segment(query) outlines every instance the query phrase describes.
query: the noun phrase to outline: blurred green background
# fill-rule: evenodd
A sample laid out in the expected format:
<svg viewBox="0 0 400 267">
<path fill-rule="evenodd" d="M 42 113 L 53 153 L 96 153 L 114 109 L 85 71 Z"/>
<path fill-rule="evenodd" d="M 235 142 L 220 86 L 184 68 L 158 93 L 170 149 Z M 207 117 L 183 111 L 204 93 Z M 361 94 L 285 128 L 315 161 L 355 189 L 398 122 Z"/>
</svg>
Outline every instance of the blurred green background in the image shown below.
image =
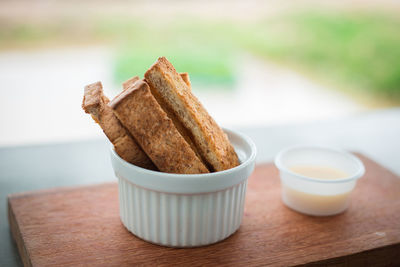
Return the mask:
<svg viewBox="0 0 400 267">
<path fill-rule="evenodd" d="M 372 105 L 398 105 L 400 101 L 400 17 L 395 13 L 378 11 L 342 10 L 337 11 L 304 9 L 271 15 L 248 21 L 236 21 L 230 18 L 224 19 L 193 17 L 182 15 L 158 19 L 151 16 L 135 16 L 108 14 L 84 16 L 70 15 L 51 18 L 51 24 L 47 19 L 30 20 L 2 19 L 0 26 L 0 49 L 23 48 L 100 43 L 113 47 L 115 51 L 115 65 L 113 69 L 115 81 L 120 82 L 130 77 L 135 73 L 142 74 L 155 60 L 155 55 L 164 55 L 172 59 L 176 68 L 190 73 L 192 82 L 206 88 L 208 84 L 216 84 L 223 88 L 229 88 L 235 82 L 236 60 L 242 53 L 250 53 L 280 64 L 284 64 L 319 81 L 330 85 Z"/>
</svg>

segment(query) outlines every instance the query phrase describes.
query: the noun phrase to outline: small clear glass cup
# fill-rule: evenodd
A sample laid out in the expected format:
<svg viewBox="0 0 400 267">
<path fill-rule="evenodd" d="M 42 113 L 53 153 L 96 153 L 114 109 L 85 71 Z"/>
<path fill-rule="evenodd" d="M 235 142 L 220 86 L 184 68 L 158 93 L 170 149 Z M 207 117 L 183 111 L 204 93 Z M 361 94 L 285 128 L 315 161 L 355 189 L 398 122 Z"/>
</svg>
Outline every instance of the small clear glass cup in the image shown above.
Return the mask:
<svg viewBox="0 0 400 267">
<path fill-rule="evenodd" d="M 275 157 L 275 165 L 279 170 L 281 182 L 282 195 L 282 199 L 285 205 L 294 210 L 304 214 L 316 216 L 326 216 L 338 214 L 346 210 L 349 204 L 350 194 L 356 185 L 358 179 L 362 177 L 365 172 L 365 168 L 362 162 L 356 157 L 348 152 L 337 149 L 325 147 L 307 146 L 293 146 L 282 151 Z M 290 170 L 294 166 L 321 166 L 336 169 L 346 173 L 348 176 L 336 179 L 321 179 L 308 177 L 297 173 Z"/>
</svg>

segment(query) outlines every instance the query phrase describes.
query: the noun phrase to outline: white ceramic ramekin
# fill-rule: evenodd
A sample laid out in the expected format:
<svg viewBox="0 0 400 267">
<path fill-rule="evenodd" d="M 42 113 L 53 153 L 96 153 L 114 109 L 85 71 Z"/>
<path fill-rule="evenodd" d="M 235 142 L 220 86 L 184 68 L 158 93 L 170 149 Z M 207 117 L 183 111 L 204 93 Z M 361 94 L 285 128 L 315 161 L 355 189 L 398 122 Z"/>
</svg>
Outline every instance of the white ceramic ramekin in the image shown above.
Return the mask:
<svg viewBox="0 0 400 267">
<path fill-rule="evenodd" d="M 275 164 L 280 172 L 282 192 L 282 199 L 285 205 L 297 211 L 308 215 L 319 216 L 325 216 L 334 215 L 342 212 L 348 207 L 350 195 L 355 186 L 358 179 L 362 177 L 365 171 L 363 164 L 357 157 L 347 152 L 340 150 L 326 147 L 306 146 L 294 146 L 280 152 L 275 159 Z M 338 169 L 349 175 L 344 178 L 330 180 L 313 178 L 301 175 L 292 171 L 291 167 L 300 165 L 311 166 L 320 166 Z"/>
<path fill-rule="evenodd" d="M 253 142 L 246 136 L 235 131 L 224 129 L 238 156 L 241 164 L 234 168 L 224 171 L 206 174 L 194 174 L 188 175 L 163 173 L 140 168 L 123 160 L 111 148 L 111 160 L 115 174 L 118 178 L 120 211 L 121 221 L 128 230 L 140 238 L 155 244 L 174 247 L 191 247 L 207 245 L 220 241 L 230 236 L 239 228 L 243 215 L 245 197 L 248 178 L 254 169 L 256 153 L 256 148 Z"/>
</svg>

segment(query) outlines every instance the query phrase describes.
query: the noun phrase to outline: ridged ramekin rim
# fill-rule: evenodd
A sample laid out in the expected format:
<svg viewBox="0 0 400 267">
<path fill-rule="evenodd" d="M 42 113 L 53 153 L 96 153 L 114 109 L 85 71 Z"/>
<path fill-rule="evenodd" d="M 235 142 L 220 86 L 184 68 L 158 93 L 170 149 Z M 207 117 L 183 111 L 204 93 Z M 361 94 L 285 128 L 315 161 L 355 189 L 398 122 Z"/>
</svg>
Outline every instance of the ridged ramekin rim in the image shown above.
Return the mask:
<svg viewBox="0 0 400 267">
<path fill-rule="evenodd" d="M 245 161 L 241 163 L 237 166 L 227 170 L 216 172 L 201 174 L 179 174 L 167 173 L 156 171 L 150 170 L 143 168 L 139 167 L 124 160 L 117 154 L 111 145 L 111 153 L 121 164 L 130 169 L 131 169 L 140 174 L 156 176 L 163 177 L 168 177 L 174 179 L 180 180 L 180 179 L 184 180 L 191 179 L 203 179 L 206 177 L 208 178 L 232 174 L 230 173 L 238 172 L 252 164 L 255 160 L 257 152 L 256 146 L 252 140 L 246 135 L 240 132 L 233 130 L 228 129 L 223 127 L 224 132 L 229 132 L 240 137 L 250 147 L 251 153 L 249 157 Z"/>
</svg>

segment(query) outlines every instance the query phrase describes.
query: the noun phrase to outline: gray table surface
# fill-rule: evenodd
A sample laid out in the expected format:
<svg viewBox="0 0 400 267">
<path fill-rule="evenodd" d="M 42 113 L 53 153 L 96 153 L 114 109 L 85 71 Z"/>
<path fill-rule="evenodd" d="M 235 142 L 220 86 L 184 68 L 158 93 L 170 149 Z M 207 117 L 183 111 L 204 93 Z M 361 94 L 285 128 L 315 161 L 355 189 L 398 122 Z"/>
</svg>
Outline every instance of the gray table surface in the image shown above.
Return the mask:
<svg viewBox="0 0 400 267">
<path fill-rule="evenodd" d="M 0 148 L 0 266 L 18 266 L 22 265 L 15 245 L 10 234 L 7 218 L 7 194 L 38 189 L 99 183 L 117 180 L 114 177 L 109 159 L 109 144 L 106 139 L 98 140 L 44 145 Z M 271 161 L 278 151 L 286 147 L 297 144 L 307 144 L 331 146 L 359 152 L 373 159 L 394 172 L 400 175 L 400 108 L 382 110 L 359 114 L 345 119 L 316 122 L 298 125 L 262 127 L 251 127 L 238 129 L 251 137 L 256 144 L 258 150 L 257 163 Z"/>
</svg>

